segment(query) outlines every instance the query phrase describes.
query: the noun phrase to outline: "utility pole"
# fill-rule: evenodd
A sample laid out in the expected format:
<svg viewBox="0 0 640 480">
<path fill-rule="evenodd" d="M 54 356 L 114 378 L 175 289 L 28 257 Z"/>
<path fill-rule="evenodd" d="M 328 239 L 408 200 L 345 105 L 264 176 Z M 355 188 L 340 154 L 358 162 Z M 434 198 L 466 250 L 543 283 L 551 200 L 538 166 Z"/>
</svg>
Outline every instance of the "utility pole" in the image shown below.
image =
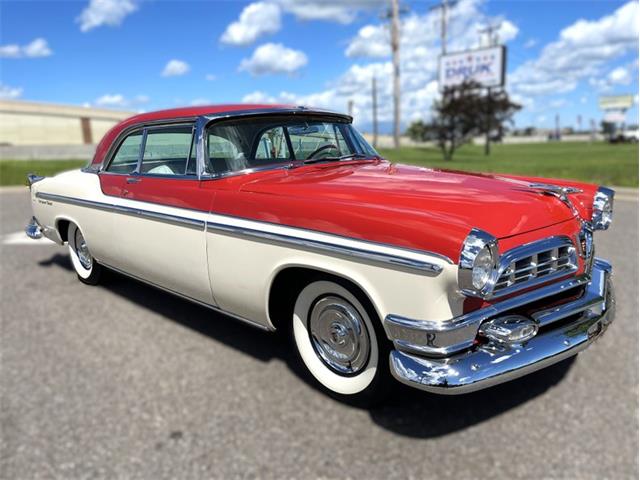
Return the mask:
<svg viewBox="0 0 640 480">
<path fill-rule="evenodd" d="M 492 88 L 487 86 L 487 105 L 486 103 L 487 111 L 487 115 L 485 129 L 486 127 L 485 138 L 485 154 L 487 157 L 490 153 L 491 133 L 493 110 L 493 104 Z M 501 25 L 501 22 L 496 24 L 491 24 L 478 30 L 480 37 L 480 44 L 482 44 L 482 35 L 487 34 L 489 41 L 489 46 L 497 46 L 499 41 L 498 35 L 493 33 L 498 31 Z"/>
<path fill-rule="evenodd" d="M 401 99 L 400 82 L 400 32 L 399 17 L 400 13 L 399 0 L 391 0 L 391 43 L 393 70 L 393 91 L 394 113 L 394 128 L 393 132 L 394 142 L 394 147 L 399 149 L 400 143 L 400 120 L 401 108 L 400 103 Z"/>
<path fill-rule="evenodd" d="M 486 27 L 478 29 L 478 33 L 481 35 L 480 40 L 480 45 L 482 45 L 482 34 L 486 34 L 488 39 L 488 46 L 497 46 L 499 43 L 498 31 L 499 31 L 502 22 L 488 25 Z"/>
<path fill-rule="evenodd" d="M 375 74 L 372 78 L 372 86 L 371 90 L 372 94 L 372 116 L 373 138 L 373 145 L 375 149 L 377 147 L 378 135 L 378 130 L 377 107 L 377 84 L 376 77 Z"/>
<path fill-rule="evenodd" d="M 449 8 L 455 6 L 459 0 L 441 0 L 441 3 L 434 6 L 429 9 L 431 11 L 440 10 L 441 16 L 440 20 L 441 26 L 441 53 L 443 56 L 446 54 L 447 46 L 447 28 L 448 20 Z"/>
</svg>

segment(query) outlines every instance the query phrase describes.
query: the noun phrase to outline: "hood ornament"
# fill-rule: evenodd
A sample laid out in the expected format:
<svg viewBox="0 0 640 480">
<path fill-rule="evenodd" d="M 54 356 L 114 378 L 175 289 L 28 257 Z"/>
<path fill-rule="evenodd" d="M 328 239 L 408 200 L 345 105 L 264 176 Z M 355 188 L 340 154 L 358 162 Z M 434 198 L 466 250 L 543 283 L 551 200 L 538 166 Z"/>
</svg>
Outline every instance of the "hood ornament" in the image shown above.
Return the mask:
<svg viewBox="0 0 640 480">
<path fill-rule="evenodd" d="M 578 215 L 579 213 L 574 205 L 568 196 L 570 194 L 583 192 L 582 190 L 574 187 L 558 186 L 558 185 L 539 183 L 530 183 L 529 187 L 540 191 L 540 193 L 554 196 L 562 201 L 566 205 L 569 207 L 574 215 Z"/>
</svg>

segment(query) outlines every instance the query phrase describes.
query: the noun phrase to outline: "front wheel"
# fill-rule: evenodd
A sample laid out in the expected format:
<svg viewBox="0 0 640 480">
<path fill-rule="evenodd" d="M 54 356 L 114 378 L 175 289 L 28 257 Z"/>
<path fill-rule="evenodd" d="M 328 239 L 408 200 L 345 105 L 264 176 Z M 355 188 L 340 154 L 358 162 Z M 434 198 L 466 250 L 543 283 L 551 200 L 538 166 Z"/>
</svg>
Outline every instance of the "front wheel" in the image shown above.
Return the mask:
<svg viewBox="0 0 640 480">
<path fill-rule="evenodd" d="M 323 279 L 311 282 L 301 290 L 295 303 L 292 321 L 291 338 L 302 364 L 320 385 L 332 396 L 348 403 L 361 406 L 367 406 L 382 400 L 382 392 L 390 390 L 383 388 L 390 378 L 388 361 L 389 345 L 385 338 L 376 313 L 367 298 L 349 285 Z"/>
<path fill-rule="evenodd" d="M 90 285 L 95 285 L 99 282 L 102 272 L 102 267 L 93 257 L 81 231 L 76 224 L 70 223 L 68 228 L 67 237 L 70 256 L 73 266 L 77 274 L 79 280 L 84 283 Z"/>
</svg>

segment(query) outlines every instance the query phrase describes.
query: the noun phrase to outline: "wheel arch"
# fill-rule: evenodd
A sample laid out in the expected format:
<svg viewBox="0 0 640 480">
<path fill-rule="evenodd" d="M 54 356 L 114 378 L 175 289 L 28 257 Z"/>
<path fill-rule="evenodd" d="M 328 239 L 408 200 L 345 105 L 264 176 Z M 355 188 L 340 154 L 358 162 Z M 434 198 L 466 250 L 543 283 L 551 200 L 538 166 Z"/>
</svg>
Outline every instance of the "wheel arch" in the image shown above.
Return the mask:
<svg viewBox="0 0 640 480">
<path fill-rule="evenodd" d="M 384 318 L 379 306 L 375 300 L 376 295 L 370 294 L 374 291 L 367 280 L 354 275 L 350 275 L 314 264 L 296 263 L 281 264 L 273 273 L 269 281 L 266 298 L 267 316 L 271 328 L 275 330 L 281 330 L 283 319 L 289 318 L 288 313 L 292 313 L 296 298 L 302 289 L 315 277 L 333 278 L 338 284 L 347 284 L 358 293 L 368 302 L 380 322 Z"/>
</svg>

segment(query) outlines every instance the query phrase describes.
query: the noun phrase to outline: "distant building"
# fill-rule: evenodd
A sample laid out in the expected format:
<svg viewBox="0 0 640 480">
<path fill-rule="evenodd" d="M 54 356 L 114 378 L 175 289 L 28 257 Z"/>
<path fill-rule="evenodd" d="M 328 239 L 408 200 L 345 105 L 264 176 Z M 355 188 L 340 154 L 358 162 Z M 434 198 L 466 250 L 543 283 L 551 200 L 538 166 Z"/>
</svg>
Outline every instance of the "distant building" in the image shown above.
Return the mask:
<svg viewBox="0 0 640 480">
<path fill-rule="evenodd" d="M 63 145 L 67 146 L 90 145 L 96 144 L 108 130 L 121 120 L 135 114 L 133 112 L 87 107 L 25 101 L 7 100 L 0 100 L 0 146 L 26 146 Z"/>
</svg>

